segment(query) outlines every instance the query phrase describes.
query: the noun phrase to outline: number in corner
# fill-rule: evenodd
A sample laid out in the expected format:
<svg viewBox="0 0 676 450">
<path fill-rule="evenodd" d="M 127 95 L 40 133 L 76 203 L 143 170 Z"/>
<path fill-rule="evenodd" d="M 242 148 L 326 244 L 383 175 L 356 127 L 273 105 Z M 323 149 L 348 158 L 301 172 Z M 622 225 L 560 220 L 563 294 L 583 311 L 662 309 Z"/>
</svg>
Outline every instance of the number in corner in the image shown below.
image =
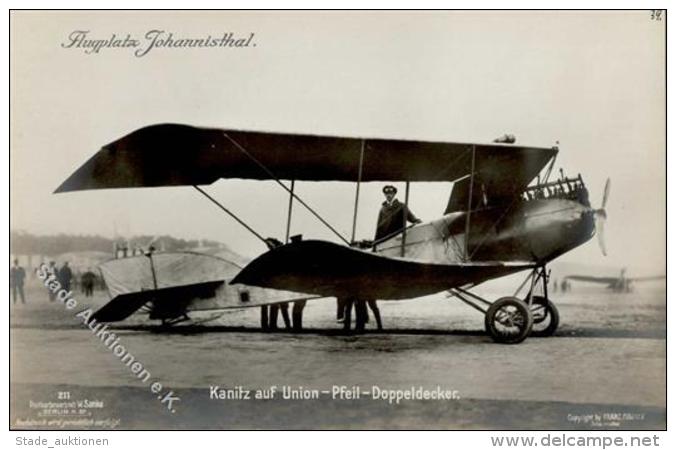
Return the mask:
<svg viewBox="0 0 676 450">
<path fill-rule="evenodd" d="M 664 10 L 651 10 L 651 20 L 656 21 L 661 21 L 662 19 Z"/>
</svg>

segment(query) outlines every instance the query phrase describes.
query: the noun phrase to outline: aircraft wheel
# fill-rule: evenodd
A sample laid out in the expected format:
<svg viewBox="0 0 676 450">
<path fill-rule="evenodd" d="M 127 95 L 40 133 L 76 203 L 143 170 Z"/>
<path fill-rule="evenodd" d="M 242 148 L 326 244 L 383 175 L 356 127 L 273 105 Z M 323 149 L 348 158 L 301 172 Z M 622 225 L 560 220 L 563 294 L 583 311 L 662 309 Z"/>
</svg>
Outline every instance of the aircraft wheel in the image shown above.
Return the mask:
<svg viewBox="0 0 676 450">
<path fill-rule="evenodd" d="M 485 328 L 495 342 L 509 344 L 514 344 L 519 343 L 526 339 L 530 333 L 533 326 L 533 315 L 527 304 L 521 300 L 515 297 L 503 297 L 492 303 L 485 315 Z"/>
<path fill-rule="evenodd" d="M 554 303 L 541 296 L 533 296 L 532 300 L 531 311 L 533 315 L 533 323 L 534 321 L 531 335 L 539 337 L 548 337 L 553 335 L 557 329 L 559 324 L 559 313 Z"/>
</svg>

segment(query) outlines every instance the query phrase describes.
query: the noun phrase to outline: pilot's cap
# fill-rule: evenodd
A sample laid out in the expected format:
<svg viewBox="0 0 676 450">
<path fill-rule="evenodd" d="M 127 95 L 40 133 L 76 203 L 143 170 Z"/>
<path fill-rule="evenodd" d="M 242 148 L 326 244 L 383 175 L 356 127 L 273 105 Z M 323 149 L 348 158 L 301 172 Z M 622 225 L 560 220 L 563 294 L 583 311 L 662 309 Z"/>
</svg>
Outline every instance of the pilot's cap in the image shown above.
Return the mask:
<svg viewBox="0 0 676 450">
<path fill-rule="evenodd" d="M 386 194 L 396 194 L 397 192 L 397 188 L 391 185 L 386 185 L 383 189 L 383 193 Z"/>
</svg>

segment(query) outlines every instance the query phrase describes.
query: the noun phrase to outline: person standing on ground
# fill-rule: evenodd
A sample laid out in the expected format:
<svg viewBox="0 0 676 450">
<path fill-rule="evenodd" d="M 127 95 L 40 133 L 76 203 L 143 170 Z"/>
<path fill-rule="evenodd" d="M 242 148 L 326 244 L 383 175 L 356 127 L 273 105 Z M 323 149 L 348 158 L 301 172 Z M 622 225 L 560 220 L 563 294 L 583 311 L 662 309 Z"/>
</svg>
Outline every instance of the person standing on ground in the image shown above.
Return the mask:
<svg viewBox="0 0 676 450">
<path fill-rule="evenodd" d="M 94 285 L 96 276 L 91 270 L 91 268 L 87 268 L 89 269 L 83 273 L 81 277 L 81 283 L 82 289 L 86 297 L 91 297 L 93 294 Z"/>
<path fill-rule="evenodd" d="M 383 329 L 382 322 L 378 306 L 376 300 L 367 300 L 367 304 L 368 306 L 371 310 L 373 314 L 376 321 L 377 326 L 377 330 L 382 331 Z"/>
<path fill-rule="evenodd" d="M 18 259 L 14 259 L 14 264 L 10 270 L 10 284 L 12 291 L 13 303 L 16 304 L 17 302 L 17 296 L 20 296 L 22 304 L 26 304 L 24 290 L 25 272 L 24 268 L 19 265 Z"/>
<path fill-rule="evenodd" d="M 58 281 L 58 273 L 59 271 L 55 261 L 51 260 L 53 261 L 50 261 L 49 266 L 47 270 L 48 277 L 52 277 L 54 279 Z M 48 293 L 49 299 L 50 302 L 55 301 L 56 297 L 56 293 L 51 289 L 48 289 Z"/>
<path fill-rule="evenodd" d="M 59 269 L 58 274 L 58 280 L 61 285 L 62 289 L 67 290 L 65 291 L 70 291 L 71 287 L 71 283 L 73 276 L 72 271 L 69 266 L 68 262 L 64 262 L 63 266 Z"/>
</svg>

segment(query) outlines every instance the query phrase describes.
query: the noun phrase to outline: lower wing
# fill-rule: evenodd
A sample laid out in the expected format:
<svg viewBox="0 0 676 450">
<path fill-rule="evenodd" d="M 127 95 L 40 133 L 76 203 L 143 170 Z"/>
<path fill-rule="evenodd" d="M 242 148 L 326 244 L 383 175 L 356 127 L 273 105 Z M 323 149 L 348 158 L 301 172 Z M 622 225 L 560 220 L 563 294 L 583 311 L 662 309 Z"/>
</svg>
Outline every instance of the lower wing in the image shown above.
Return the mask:
<svg viewBox="0 0 676 450">
<path fill-rule="evenodd" d="M 477 283 L 534 267 L 529 263 L 476 262 L 448 264 L 429 263 L 407 259 L 389 257 L 325 241 L 309 240 L 289 244 L 273 249 L 255 259 L 234 278 L 231 284 L 241 283 L 247 285 L 301 292 L 326 297 L 355 297 L 367 299 L 397 300 L 427 295 L 468 284 Z"/>
</svg>

